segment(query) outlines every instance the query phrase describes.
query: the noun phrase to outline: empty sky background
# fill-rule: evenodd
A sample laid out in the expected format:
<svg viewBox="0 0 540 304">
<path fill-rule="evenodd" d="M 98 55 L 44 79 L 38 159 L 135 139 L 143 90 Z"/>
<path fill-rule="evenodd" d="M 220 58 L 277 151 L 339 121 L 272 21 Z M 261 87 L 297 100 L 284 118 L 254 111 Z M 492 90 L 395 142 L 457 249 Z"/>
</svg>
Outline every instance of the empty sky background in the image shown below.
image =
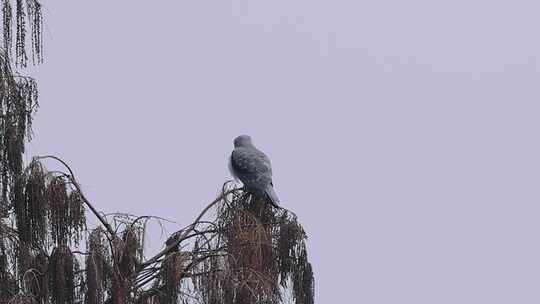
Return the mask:
<svg viewBox="0 0 540 304">
<path fill-rule="evenodd" d="M 316 303 L 418 304 L 449 303 L 540 303 L 540 70 L 539 1 L 456 0 L 452 1 L 389 0 L 363 1 L 274 0 L 270 1 L 44 1 L 46 18 L 46 63 L 27 72 L 38 78 L 42 102 L 35 121 L 36 138 L 28 145 L 29 155 L 54 153 L 73 167 L 89 199 L 102 211 L 160 215 L 179 222 L 168 231 L 189 223 L 230 178 L 226 165 L 234 136 L 244 133 L 252 135 L 254 143 L 273 159 L 275 186 L 284 206 L 296 212 L 309 234 L 310 257 L 316 271 Z M 158 251 L 161 239 L 152 237 L 149 252 Z"/>
</svg>

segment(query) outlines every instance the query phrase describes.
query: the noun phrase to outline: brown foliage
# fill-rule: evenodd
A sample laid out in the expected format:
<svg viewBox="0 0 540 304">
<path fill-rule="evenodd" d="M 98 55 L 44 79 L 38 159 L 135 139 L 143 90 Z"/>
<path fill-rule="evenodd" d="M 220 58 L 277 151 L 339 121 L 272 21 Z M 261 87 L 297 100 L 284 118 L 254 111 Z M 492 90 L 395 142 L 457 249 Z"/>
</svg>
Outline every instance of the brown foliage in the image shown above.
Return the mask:
<svg viewBox="0 0 540 304">
<path fill-rule="evenodd" d="M 166 256 L 162 264 L 161 276 L 163 283 L 162 294 L 160 303 L 177 303 L 178 299 L 179 289 L 181 285 L 181 281 L 184 275 L 184 271 L 187 263 L 187 257 L 185 253 L 179 252 L 173 252 Z"/>
<path fill-rule="evenodd" d="M 240 190 L 234 190 L 231 194 L 230 200 L 225 198 L 218 212 L 216 226 L 221 233 L 210 246 L 206 235 L 201 235 L 196 242 L 194 253 L 209 251 L 213 253 L 222 252 L 219 256 L 212 255 L 209 259 L 195 267 L 194 271 L 200 274 L 195 281 L 195 286 L 205 303 L 220 304 L 268 303 L 280 303 L 282 298 L 280 286 L 287 288 L 288 281 L 293 281 L 293 295 L 297 303 L 311 303 L 313 298 L 313 275 L 307 269 L 311 269 L 305 250 L 305 232 L 292 216 L 284 209 L 277 210 L 255 196 Z M 302 286 L 311 288 L 307 291 L 301 290 Z"/>
<path fill-rule="evenodd" d="M 104 243 L 104 234 L 102 229 L 98 227 L 89 236 L 87 245 L 88 251 L 85 265 L 86 277 L 87 291 L 85 295 L 85 304 L 103 304 L 105 295 L 104 291 L 106 283 L 105 269 L 107 265 L 107 252 Z"/>
<path fill-rule="evenodd" d="M 57 304 L 72 303 L 74 302 L 75 294 L 74 257 L 69 247 L 62 245 L 53 250 L 50 261 L 50 287 L 53 303 Z"/>
<path fill-rule="evenodd" d="M 130 302 L 129 296 L 133 289 L 133 282 L 138 259 L 138 253 L 141 245 L 135 228 L 129 226 L 123 233 L 121 239 L 117 237 L 113 240 L 113 252 L 112 279 L 111 291 L 110 289 L 112 303 L 117 304 L 122 304 Z"/>
<path fill-rule="evenodd" d="M 271 226 L 265 225 L 260 221 L 261 219 L 248 211 L 239 209 L 235 210 L 231 210 L 231 219 L 226 236 L 228 249 L 228 261 L 231 273 L 230 276 L 236 284 L 234 291 L 233 303 L 243 304 L 252 303 L 271 303 L 276 302 L 279 297 L 277 285 L 277 265 L 272 246 Z M 259 201 L 253 203 L 261 205 L 257 207 L 267 215 L 268 211 L 261 208 L 270 209 L 270 205 L 265 204 Z"/>
<path fill-rule="evenodd" d="M 43 253 L 38 253 L 32 260 L 31 264 L 29 268 L 25 273 L 23 277 L 27 292 L 35 298 L 38 302 L 43 304 L 49 302 L 49 276 L 50 272 L 48 268 L 49 267 L 48 262 L 49 264 L 48 257 Z"/>
<path fill-rule="evenodd" d="M 15 207 L 15 212 L 19 235 L 19 240 L 25 244 L 40 247 L 44 246 L 47 230 L 48 203 L 45 197 L 45 173 L 41 163 L 32 163 L 25 171 L 23 175 L 18 179 L 15 185 L 16 190 L 14 203 Z"/>
</svg>

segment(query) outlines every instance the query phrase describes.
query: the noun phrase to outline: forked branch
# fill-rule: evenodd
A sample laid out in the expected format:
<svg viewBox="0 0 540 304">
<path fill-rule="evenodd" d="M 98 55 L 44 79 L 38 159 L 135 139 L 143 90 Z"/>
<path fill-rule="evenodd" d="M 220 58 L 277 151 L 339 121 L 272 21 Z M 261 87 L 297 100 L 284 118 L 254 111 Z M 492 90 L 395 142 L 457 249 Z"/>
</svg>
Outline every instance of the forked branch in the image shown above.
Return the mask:
<svg viewBox="0 0 540 304">
<path fill-rule="evenodd" d="M 224 192 L 203 209 L 191 225 L 187 226 L 183 232 L 170 243 L 161 251 L 151 258 L 141 264 L 139 271 L 152 264 L 156 262 L 160 258 L 165 255 L 178 246 L 182 241 L 186 239 L 199 223 L 202 217 L 215 205 L 228 195 L 234 191 L 234 189 Z"/>
</svg>

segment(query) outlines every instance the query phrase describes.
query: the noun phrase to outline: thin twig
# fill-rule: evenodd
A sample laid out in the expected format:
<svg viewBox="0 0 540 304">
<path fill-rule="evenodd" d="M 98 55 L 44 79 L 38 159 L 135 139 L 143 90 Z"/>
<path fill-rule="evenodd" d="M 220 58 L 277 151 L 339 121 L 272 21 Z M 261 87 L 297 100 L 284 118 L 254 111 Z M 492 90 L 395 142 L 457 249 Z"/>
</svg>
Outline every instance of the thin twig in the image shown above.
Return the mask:
<svg viewBox="0 0 540 304">
<path fill-rule="evenodd" d="M 236 190 L 232 189 L 221 194 L 204 209 L 202 211 L 194 221 L 183 233 L 164 249 L 154 256 L 141 264 L 139 271 L 152 264 L 157 261 L 157 259 L 171 251 L 173 249 L 189 235 L 195 228 L 195 227 L 199 222 L 201 218 L 205 215 L 207 211 L 219 202 L 225 197 L 229 194 Z"/>
</svg>

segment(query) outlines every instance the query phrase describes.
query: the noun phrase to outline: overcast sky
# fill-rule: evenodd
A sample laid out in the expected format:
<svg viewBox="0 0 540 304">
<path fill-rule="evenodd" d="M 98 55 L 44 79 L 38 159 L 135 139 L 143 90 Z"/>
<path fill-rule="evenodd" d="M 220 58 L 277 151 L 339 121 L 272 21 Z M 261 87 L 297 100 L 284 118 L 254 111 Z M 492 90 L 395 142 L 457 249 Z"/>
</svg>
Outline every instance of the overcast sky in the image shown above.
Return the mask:
<svg viewBox="0 0 540 304">
<path fill-rule="evenodd" d="M 309 234 L 310 257 L 316 273 L 316 303 L 417 304 L 540 303 L 540 118 L 540 3 L 536 1 L 329 0 L 215 1 L 44 1 L 46 18 L 46 63 L 30 71 L 39 81 L 41 105 L 35 121 L 36 139 L 29 144 L 29 155 L 54 154 L 66 160 L 75 171 L 88 198 L 101 210 L 160 215 L 179 222 L 170 229 L 188 224 L 205 205 L 216 196 L 223 182 L 230 178 L 226 165 L 234 137 L 245 132 L 273 160 L 275 188 L 284 206 L 296 212 Z M 161 240 L 152 238 L 149 251 L 157 251 Z"/>
</svg>

